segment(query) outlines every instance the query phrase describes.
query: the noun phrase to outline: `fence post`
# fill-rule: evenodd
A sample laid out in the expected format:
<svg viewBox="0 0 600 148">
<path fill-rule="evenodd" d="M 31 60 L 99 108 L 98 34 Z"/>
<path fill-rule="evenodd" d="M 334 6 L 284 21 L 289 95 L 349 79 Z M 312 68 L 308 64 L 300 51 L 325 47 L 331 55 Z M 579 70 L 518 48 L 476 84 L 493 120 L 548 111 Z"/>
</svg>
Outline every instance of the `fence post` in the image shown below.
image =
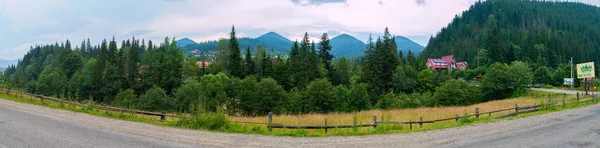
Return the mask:
<svg viewBox="0 0 600 148">
<path fill-rule="evenodd" d="M 166 115 L 166 113 L 165 112 L 161 112 L 160 116 L 160 120 L 161 122 L 165 121 Z"/>
<path fill-rule="evenodd" d="M 420 119 L 419 128 L 422 128 L 423 122 L 423 117 L 421 115 Z"/>
<path fill-rule="evenodd" d="M 327 134 L 328 133 L 327 122 L 327 118 L 325 118 L 325 133 Z"/>
<path fill-rule="evenodd" d="M 268 112 L 268 131 L 271 132 L 272 130 L 272 112 Z"/>
<path fill-rule="evenodd" d="M 457 113 L 455 116 L 455 120 L 457 123 L 459 119 L 459 115 Z"/>
<path fill-rule="evenodd" d="M 475 113 L 476 119 L 479 119 L 479 108 L 477 108 L 479 107 L 475 108 Z"/>
<path fill-rule="evenodd" d="M 579 92 L 577 92 L 576 100 L 579 102 Z"/>
<path fill-rule="evenodd" d="M 373 116 L 373 127 L 376 128 L 377 126 L 377 117 L 375 116 Z"/>
<path fill-rule="evenodd" d="M 412 120 L 409 120 L 409 125 L 411 131 L 412 129 Z"/>
<path fill-rule="evenodd" d="M 565 108 L 566 107 L 565 98 L 563 98 L 562 101 L 563 108 Z"/>
<path fill-rule="evenodd" d="M 515 104 L 515 112 L 518 112 L 518 108 L 519 108 L 518 104 Z"/>
</svg>

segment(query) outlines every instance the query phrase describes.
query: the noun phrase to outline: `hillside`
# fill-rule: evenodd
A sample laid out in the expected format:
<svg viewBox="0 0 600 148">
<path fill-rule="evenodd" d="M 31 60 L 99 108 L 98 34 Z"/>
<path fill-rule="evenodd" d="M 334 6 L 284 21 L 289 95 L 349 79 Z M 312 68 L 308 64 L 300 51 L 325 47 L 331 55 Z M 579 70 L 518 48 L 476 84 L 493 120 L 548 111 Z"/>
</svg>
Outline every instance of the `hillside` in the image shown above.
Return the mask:
<svg viewBox="0 0 600 148">
<path fill-rule="evenodd" d="M 399 52 L 403 52 L 404 55 L 407 55 L 408 51 L 410 51 L 416 55 L 419 55 L 424 49 L 424 47 L 405 37 L 401 36 L 396 36 L 395 41 L 397 45 L 398 49 Z"/>
<path fill-rule="evenodd" d="M 10 65 L 16 65 L 18 60 L 8 60 L 0 59 L 0 67 L 6 68 L 7 67 Z"/>
<path fill-rule="evenodd" d="M 188 38 L 184 38 L 177 41 L 177 46 L 181 47 L 186 46 L 192 44 L 196 44 L 196 42 Z"/>
<path fill-rule="evenodd" d="M 342 34 L 340 35 L 330 39 L 330 43 L 332 47 L 331 53 L 336 57 L 341 57 L 343 56 L 349 58 L 357 58 L 363 56 L 365 50 L 366 44 L 352 36 L 346 34 Z"/>
<path fill-rule="evenodd" d="M 443 28 L 435 37 L 431 38 L 427 47 L 423 53 L 422 57 L 438 57 L 454 53 L 456 59 L 460 61 L 464 60 L 470 63 L 477 63 L 475 57 L 479 53 L 480 61 L 483 66 L 495 62 L 509 62 L 517 60 L 528 62 L 534 66 L 543 66 L 556 67 L 560 64 L 567 64 L 571 56 L 576 63 L 594 61 L 600 64 L 600 26 L 600 8 L 595 6 L 580 3 L 566 2 L 517 1 L 489 0 L 484 2 L 478 2 L 469 9 L 456 17 L 448 26 Z"/>
<path fill-rule="evenodd" d="M 238 38 L 238 43 L 239 41 L 240 48 L 244 49 L 248 47 L 255 49 L 258 45 L 262 45 L 264 47 L 270 52 L 274 52 L 276 54 L 287 54 L 292 46 L 292 42 L 286 38 L 274 32 L 270 32 L 255 38 L 247 38 L 249 37 Z M 183 51 L 187 52 L 196 49 L 203 51 L 207 51 L 214 50 L 219 42 L 217 41 L 205 41 L 207 42 L 202 42 L 195 44 L 191 44 L 184 46 L 180 46 Z"/>
<path fill-rule="evenodd" d="M 258 45 L 261 45 L 267 49 L 267 51 L 284 55 L 288 54 L 293 43 L 292 41 L 274 32 L 270 32 L 255 38 L 247 38 L 249 37 L 237 38 L 242 49 L 249 47 L 254 50 Z M 335 37 L 331 38 L 332 54 L 336 57 L 358 58 L 364 56 L 366 44 L 360 40 L 348 34 L 342 34 Z M 409 50 L 418 55 L 424 48 L 424 47 L 405 37 L 397 36 L 396 41 L 399 50 L 406 54 Z M 180 46 L 184 52 L 188 52 L 195 49 L 202 51 L 207 51 L 214 50 L 219 42 L 217 41 L 204 41 L 206 42 L 193 43 L 182 46 Z M 186 42 L 190 42 L 185 38 L 178 41 L 178 45 L 181 45 L 181 41 Z"/>
</svg>

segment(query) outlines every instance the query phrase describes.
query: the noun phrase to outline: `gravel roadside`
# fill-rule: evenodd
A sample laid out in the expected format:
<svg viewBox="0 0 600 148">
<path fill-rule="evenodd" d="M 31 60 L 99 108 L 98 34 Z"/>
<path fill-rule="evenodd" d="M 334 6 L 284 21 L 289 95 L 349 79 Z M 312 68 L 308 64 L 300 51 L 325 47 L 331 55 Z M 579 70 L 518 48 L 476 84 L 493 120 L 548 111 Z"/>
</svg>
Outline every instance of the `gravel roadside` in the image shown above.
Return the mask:
<svg viewBox="0 0 600 148">
<path fill-rule="evenodd" d="M 566 111 L 552 113 L 524 118 L 494 122 L 495 123 L 480 124 L 447 129 L 423 132 L 407 134 L 398 134 L 362 136 L 311 138 L 278 137 L 257 135 L 235 134 L 190 130 L 159 126 L 94 116 L 70 111 L 52 109 L 40 106 L 19 103 L 2 99 L 0 99 L 0 107 L 6 107 L 32 113 L 45 115 L 75 123 L 96 127 L 100 129 L 107 130 L 165 141 L 178 143 L 195 145 L 199 147 L 434 147 L 447 145 L 461 142 L 467 140 L 532 128 L 538 126 L 559 121 L 578 116 L 585 112 L 592 110 L 598 110 L 600 107 L 598 104 Z"/>
</svg>

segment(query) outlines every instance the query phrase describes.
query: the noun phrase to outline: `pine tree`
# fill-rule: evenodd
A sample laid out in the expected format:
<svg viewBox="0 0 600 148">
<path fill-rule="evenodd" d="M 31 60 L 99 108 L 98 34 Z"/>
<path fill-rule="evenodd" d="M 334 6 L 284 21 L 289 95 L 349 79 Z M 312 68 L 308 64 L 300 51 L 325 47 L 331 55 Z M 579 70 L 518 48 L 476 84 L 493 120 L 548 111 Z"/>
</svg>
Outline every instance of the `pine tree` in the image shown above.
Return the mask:
<svg viewBox="0 0 600 148">
<path fill-rule="evenodd" d="M 256 69 L 254 59 L 253 61 L 252 56 L 250 51 L 250 47 L 247 47 L 245 58 L 245 62 L 244 60 L 245 66 L 245 76 L 248 76 L 256 74 Z"/>
<path fill-rule="evenodd" d="M 237 39 L 236 35 L 235 28 L 236 27 L 232 26 L 229 43 L 229 50 L 230 54 L 229 57 L 229 66 L 228 70 L 232 76 L 237 77 L 242 77 L 243 75 L 243 70 L 241 66 L 242 59 L 241 57 L 241 53 Z"/>
<path fill-rule="evenodd" d="M 115 39 L 114 35 L 112 39 L 109 43 L 107 56 L 108 60 L 108 62 L 113 64 L 117 63 L 118 58 L 117 53 L 117 44 L 115 40 Z"/>
<path fill-rule="evenodd" d="M 103 74 L 105 70 L 105 67 L 107 59 L 107 44 L 106 40 L 103 40 L 101 44 L 100 50 L 95 67 L 95 68 L 92 74 L 92 86 L 93 90 L 92 95 L 94 100 L 98 101 L 102 101 L 102 99 L 104 99 L 102 91 L 104 89 Z"/>
<path fill-rule="evenodd" d="M 319 56 L 321 61 L 324 65 L 326 70 L 327 70 L 327 76 L 330 81 L 333 79 L 333 75 L 335 70 L 333 68 L 331 65 L 331 60 L 333 59 L 333 55 L 330 53 L 332 48 L 330 44 L 330 41 L 327 33 L 323 33 L 323 34 L 319 43 Z"/>
</svg>

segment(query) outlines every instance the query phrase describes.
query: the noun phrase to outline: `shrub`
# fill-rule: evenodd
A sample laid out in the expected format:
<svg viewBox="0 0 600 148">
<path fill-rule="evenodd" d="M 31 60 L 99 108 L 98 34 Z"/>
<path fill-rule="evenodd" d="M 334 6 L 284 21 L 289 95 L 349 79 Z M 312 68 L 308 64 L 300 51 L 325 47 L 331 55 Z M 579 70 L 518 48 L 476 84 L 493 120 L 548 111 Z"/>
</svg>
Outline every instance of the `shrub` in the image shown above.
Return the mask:
<svg viewBox="0 0 600 148">
<path fill-rule="evenodd" d="M 433 102 L 435 106 L 441 105 L 442 106 L 467 105 L 473 104 L 479 102 L 478 98 L 478 88 L 475 86 L 471 86 L 465 81 L 461 79 L 453 79 L 444 83 L 441 87 L 437 88 L 434 94 L 434 102 Z"/>
<path fill-rule="evenodd" d="M 173 100 L 172 100 L 167 96 L 166 91 L 161 88 L 157 86 L 153 86 L 152 88 L 148 90 L 145 94 L 141 95 L 134 103 L 135 104 L 137 109 L 151 111 L 161 111 L 172 110 L 173 106 L 172 104 Z"/>
<path fill-rule="evenodd" d="M 133 102 L 137 100 L 137 97 L 135 93 L 132 89 L 127 89 L 129 90 L 122 91 L 117 94 L 114 101 L 112 103 L 113 106 L 128 108 L 133 108 L 136 106 Z"/>
<path fill-rule="evenodd" d="M 203 106 L 199 105 L 194 109 L 191 118 L 187 118 L 182 116 L 178 122 L 177 123 L 178 126 L 195 129 L 218 130 L 223 130 L 228 127 L 229 127 L 229 124 L 226 117 L 224 112 L 222 108 L 218 108 L 216 112 L 211 112 L 206 110 Z"/>
</svg>

